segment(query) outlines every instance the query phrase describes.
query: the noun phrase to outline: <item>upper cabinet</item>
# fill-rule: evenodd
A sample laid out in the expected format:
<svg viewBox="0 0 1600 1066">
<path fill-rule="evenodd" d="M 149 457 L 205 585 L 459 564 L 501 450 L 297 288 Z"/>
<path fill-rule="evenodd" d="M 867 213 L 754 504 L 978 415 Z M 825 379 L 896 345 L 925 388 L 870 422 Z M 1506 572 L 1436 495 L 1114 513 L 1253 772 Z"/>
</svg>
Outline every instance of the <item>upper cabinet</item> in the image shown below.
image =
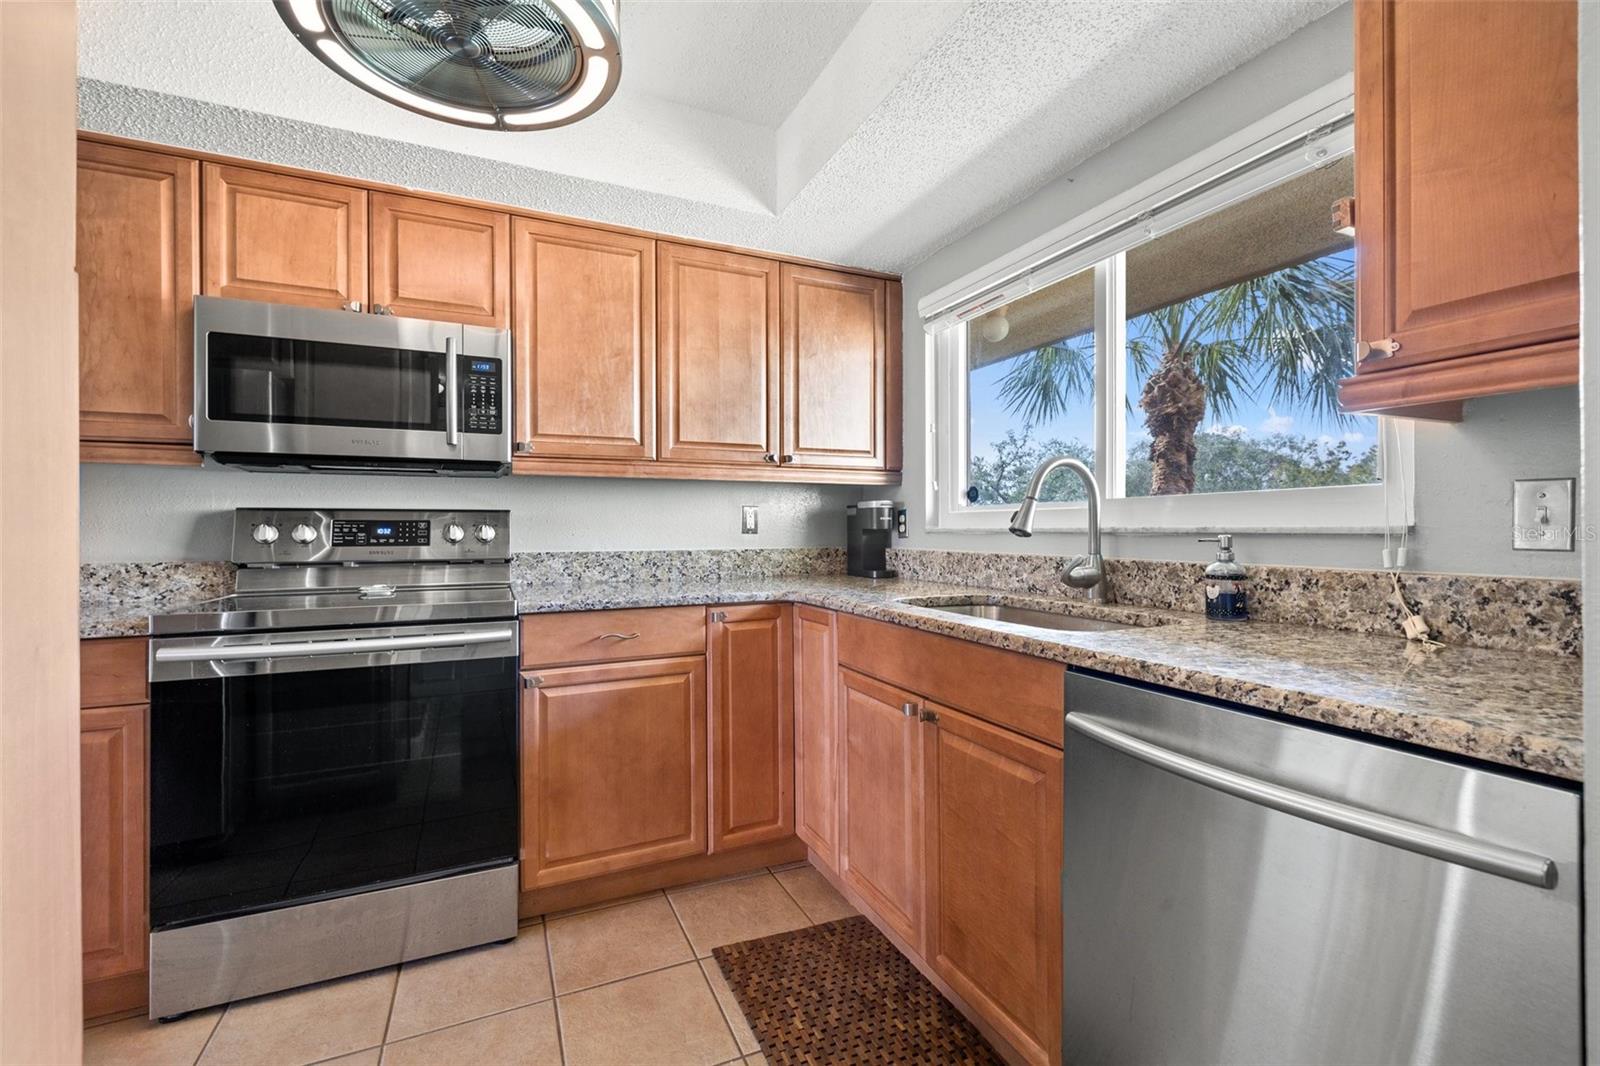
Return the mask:
<svg viewBox="0 0 1600 1066">
<path fill-rule="evenodd" d="M 779 263 L 768 259 L 664 242 L 658 245 L 659 330 L 657 335 L 659 376 L 658 417 L 661 459 L 738 464 L 776 464 L 779 447 Z"/>
<path fill-rule="evenodd" d="M 192 305 L 199 278 L 199 166 L 193 159 L 84 141 L 78 148 L 77 266 L 79 278 L 80 388 L 80 437 L 89 442 L 158 443 L 181 446 L 189 441 L 192 404 Z"/>
<path fill-rule="evenodd" d="M 1359 0 L 1356 12 L 1356 87 L 1357 375 L 1341 384 L 1341 401 L 1347 409 L 1450 414 L 1449 408 L 1425 410 L 1471 397 L 1577 382 L 1578 224 L 1576 5 L 1568 0 L 1526 4 L 1515 0 L 1446 4 L 1417 0 Z"/>
<path fill-rule="evenodd" d="M 510 214 L 411 196 L 377 192 L 371 194 L 371 299 L 375 310 L 408 317 L 453 321 L 494 328 L 507 328 L 510 323 L 511 257 Z"/>
<path fill-rule="evenodd" d="M 190 420 L 193 401 L 193 298 L 197 294 L 462 323 L 511 330 L 514 473 L 879 484 L 900 480 L 900 285 L 892 279 L 608 228 L 518 215 L 506 208 L 376 187 L 345 179 L 112 143 L 91 134 L 80 139 L 79 198 L 81 453 L 86 461 L 196 463 Z"/>
<path fill-rule="evenodd" d="M 655 241 L 592 228 L 519 218 L 513 224 L 514 277 L 513 322 L 516 451 L 532 457 L 650 459 L 655 455 Z"/>
<path fill-rule="evenodd" d="M 204 221 L 203 292 L 208 295 L 359 311 L 368 301 L 368 193 L 360 188 L 267 171 L 207 163 L 204 167 Z"/>
<path fill-rule="evenodd" d="M 807 467 L 882 468 L 886 466 L 887 342 L 887 296 L 885 280 L 842 272 L 787 264 L 782 267 L 781 330 L 784 424 L 781 463 Z"/>
</svg>

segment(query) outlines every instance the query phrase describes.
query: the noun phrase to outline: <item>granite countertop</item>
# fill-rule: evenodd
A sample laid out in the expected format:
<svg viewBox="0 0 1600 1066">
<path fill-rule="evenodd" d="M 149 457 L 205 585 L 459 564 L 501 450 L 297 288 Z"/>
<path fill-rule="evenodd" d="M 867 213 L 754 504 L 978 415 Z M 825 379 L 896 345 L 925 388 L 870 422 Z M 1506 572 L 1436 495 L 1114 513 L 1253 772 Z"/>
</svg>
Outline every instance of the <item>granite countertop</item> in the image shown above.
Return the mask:
<svg viewBox="0 0 1600 1066">
<path fill-rule="evenodd" d="M 1427 649 L 1398 638 L 1272 623 L 1209 622 L 1199 615 L 1135 607 L 1108 607 L 943 583 L 796 575 L 732 579 L 715 582 L 519 582 L 514 586 L 518 613 L 788 600 L 887 621 L 1215 698 L 1566 779 L 1583 779 L 1580 658 L 1453 646 Z M 953 615 L 905 600 L 973 601 L 1054 608 L 1074 614 L 1140 622 L 1145 627 L 1097 632 L 1063 632 Z M 110 603 L 86 608 L 80 623 L 84 637 L 145 634 L 151 607 Z M 176 603 L 153 608 L 158 614 L 182 606 Z"/>
</svg>

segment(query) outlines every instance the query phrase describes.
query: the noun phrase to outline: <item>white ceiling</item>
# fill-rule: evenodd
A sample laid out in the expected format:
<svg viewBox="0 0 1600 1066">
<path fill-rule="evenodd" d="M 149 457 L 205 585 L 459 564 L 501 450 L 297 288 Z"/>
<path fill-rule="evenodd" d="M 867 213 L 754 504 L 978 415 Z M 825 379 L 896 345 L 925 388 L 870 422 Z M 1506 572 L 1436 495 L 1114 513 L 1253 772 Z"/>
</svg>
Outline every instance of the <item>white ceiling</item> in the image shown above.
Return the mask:
<svg viewBox="0 0 1600 1066">
<path fill-rule="evenodd" d="M 474 158 L 519 175 L 502 201 L 689 236 L 898 271 L 910 265 L 1341 2 L 1337 0 L 648 0 L 622 0 L 623 78 L 615 99 L 589 120 L 550 132 L 496 133 L 444 124 L 397 109 L 347 83 L 299 46 L 266 0 L 97 0 L 80 4 L 79 58 L 85 126 L 252 157 L 289 160 L 290 140 L 327 142 L 326 135 L 277 121 L 287 119 L 461 154 L 459 176 L 433 162 L 422 177 L 386 179 L 469 195 Z M 271 116 L 247 144 L 233 129 L 251 125 L 214 105 Z"/>
</svg>

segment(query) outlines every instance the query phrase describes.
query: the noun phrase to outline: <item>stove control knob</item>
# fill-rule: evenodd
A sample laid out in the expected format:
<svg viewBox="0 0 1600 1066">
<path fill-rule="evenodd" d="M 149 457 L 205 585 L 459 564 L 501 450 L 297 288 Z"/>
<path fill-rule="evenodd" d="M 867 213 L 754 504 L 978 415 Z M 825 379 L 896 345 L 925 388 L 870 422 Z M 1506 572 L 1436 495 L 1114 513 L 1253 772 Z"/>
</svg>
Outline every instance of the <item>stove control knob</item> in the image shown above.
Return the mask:
<svg viewBox="0 0 1600 1066">
<path fill-rule="evenodd" d="M 475 537 L 479 542 L 487 544 L 493 541 L 497 535 L 497 529 L 492 525 L 484 523 L 476 526 L 474 532 Z"/>
<path fill-rule="evenodd" d="M 252 537 L 256 543 L 267 545 L 273 544 L 279 538 L 279 531 L 276 526 L 269 523 L 260 523 L 253 528 Z"/>
<path fill-rule="evenodd" d="M 297 544 L 308 545 L 314 542 L 318 536 L 318 531 L 313 527 L 302 523 L 296 525 L 291 532 L 291 537 Z"/>
<path fill-rule="evenodd" d="M 446 526 L 443 532 L 443 536 L 446 541 L 451 544 L 457 544 L 463 540 L 466 534 L 462 526 L 458 524 L 452 523 Z"/>
</svg>

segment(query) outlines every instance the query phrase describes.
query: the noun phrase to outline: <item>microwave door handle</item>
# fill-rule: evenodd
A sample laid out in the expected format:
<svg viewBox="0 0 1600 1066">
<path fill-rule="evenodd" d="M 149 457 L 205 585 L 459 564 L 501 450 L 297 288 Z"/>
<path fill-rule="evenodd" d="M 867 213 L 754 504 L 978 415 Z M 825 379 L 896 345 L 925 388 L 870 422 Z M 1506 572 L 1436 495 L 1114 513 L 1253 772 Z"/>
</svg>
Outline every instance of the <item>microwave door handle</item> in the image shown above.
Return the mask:
<svg viewBox="0 0 1600 1066">
<path fill-rule="evenodd" d="M 455 338 L 447 336 L 445 340 L 445 390 L 447 399 L 445 424 L 446 445 L 453 448 L 459 446 L 459 412 L 460 400 Z"/>
</svg>

